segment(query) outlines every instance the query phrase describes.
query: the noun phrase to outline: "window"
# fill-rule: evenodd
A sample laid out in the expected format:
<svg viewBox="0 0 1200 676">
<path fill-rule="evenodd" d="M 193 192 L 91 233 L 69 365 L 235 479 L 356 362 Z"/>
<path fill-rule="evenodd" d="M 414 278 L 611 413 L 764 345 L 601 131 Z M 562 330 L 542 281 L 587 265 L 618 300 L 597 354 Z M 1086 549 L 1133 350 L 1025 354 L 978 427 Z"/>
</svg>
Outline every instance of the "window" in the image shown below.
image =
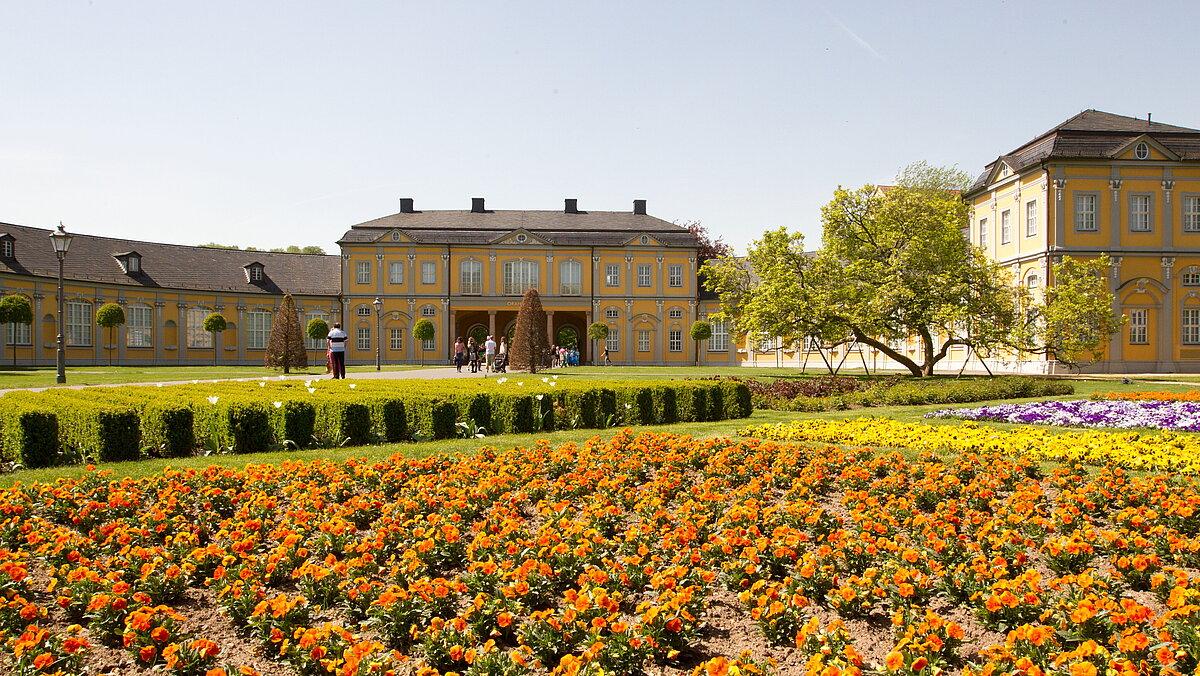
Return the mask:
<svg viewBox="0 0 1200 676">
<path fill-rule="evenodd" d="M 1200 195 L 1190 195 L 1184 197 L 1182 206 L 1183 214 L 1183 229 L 1187 232 L 1200 232 Z"/>
<path fill-rule="evenodd" d="M 582 267 L 579 261 L 571 260 L 560 262 L 560 295 L 580 295 L 582 292 Z"/>
<path fill-rule="evenodd" d="M 1190 345 L 1200 344 L 1200 308 L 1184 308 L 1182 311 L 1182 343 Z"/>
<path fill-rule="evenodd" d="M 263 281 L 263 267 L 260 265 L 252 265 L 249 269 L 249 278 L 251 282 L 259 282 Z M 369 266 L 368 268 L 368 282 L 369 280 Z"/>
<path fill-rule="evenodd" d="M 140 271 L 140 257 L 136 256 L 131 256 L 127 258 L 127 271 L 130 273 L 136 273 Z"/>
<path fill-rule="evenodd" d="M 637 286 L 642 287 L 649 287 L 651 284 L 652 273 L 650 264 L 639 264 L 637 267 Z"/>
<path fill-rule="evenodd" d="M 1129 196 L 1130 222 L 1130 230 L 1136 232 L 1148 232 L 1152 230 L 1151 213 L 1151 196 L 1147 194 L 1135 194 Z"/>
<path fill-rule="evenodd" d="M 399 261 L 389 262 L 389 283 L 399 285 L 404 283 L 404 263 Z"/>
<path fill-rule="evenodd" d="M 1129 324 L 1130 328 L 1129 341 L 1132 344 L 1148 344 L 1148 310 L 1144 309 L 1132 309 L 1129 316 L 1130 320 Z"/>
<path fill-rule="evenodd" d="M 371 349 L 371 331 L 370 327 L 357 327 L 356 332 L 356 348 L 361 351 L 366 351 Z"/>
<path fill-rule="evenodd" d="M 1200 271 L 1193 268 L 1189 268 L 1182 273 L 1181 280 L 1183 286 L 1200 286 Z"/>
<path fill-rule="evenodd" d="M 765 334 L 760 337 L 758 352 L 769 352 L 775 350 L 774 337 Z"/>
<path fill-rule="evenodd" d="M 401 239 L 401 235 L 399 231 L 393 231 L 391 234 L 391 241 L 395 242 L 399 242 Z"/>
<path fill-rule="evenodd" d="M 316 319 L 320 319 L 324 321 L 328 324 L 328 314 L 321 311 L 314 311 L 306 314 L 304 328 L 306 349 L 313 350 L 324 350 L 327 346 L 325 337 L 311 338 L 307 336 L 307 327 L 308 323 Z"/>
<path fill-rule="evenodd" d="M 264 349 L 267 344 L 272 322 L 272 313 L 265 311 L 258 310 L 246 313 L 245 318 L 247 347 L 254 349 Z"/>
<path fill-rule="evenodd" d="M 606 349 L 610 352 L 620 352 L 620 333 L 619 328 L 610 326 L 608 334 L 606 338 L 605 345 Z"/>
<path fill-rule="evenodd" d="M 1037 201 L 1031 201 L 1026 204 L 1026 220 L 1025 237 L 1033 237 L 1037 236 L 1038 230 L 1038 222 Z"/>
<path fill-rule="evenodd" d="M 7 239 L 0 240 L 0 255 L 4 258 L 14 258 L 14 241 Z"/>
<path fill-rule="evenodd" d="M 389 349 L 395 351 L 399 351 L 403 350 L 404 338 L 404 328 L 391 328 L 390 332 Z"/>
<path fill-rule="evenodd" d="M 213 335 L 204 329 L 204 321 L 211 312 L 207 307 L 190 307 L 187 311 L 187 348 L 213 348 Z"/>
<path fill-rule="evenodd" d="M 369 284 L 371 276 L 371 265 L 369 261 L 360 261 L 356 263 L 356 282 L 359 284 Z"/>
<path fill-rule="evenodd" d="M 1098 231 L 1097 216 L 1097 195 L 1093 194 L 1077 194 L 1074 199 L 1075 211 L 1075 226 L 1077 231 Z"/>
<path fill-rule="evenodd" d="M 649 237 L 645 235 L 642 235 L 639 240 L 640 244 L 643 245 L 647 245 L 649 242 Z"/>
<path fill-rule="evenodd" d="M 422 284 L 432 284 L 436 283 L 436 264 L 432 261 L 425 261 L 421 263 L 421 280 Z"/>
<path fill-rule="evenodd" d="M 709 340 L 708 350 L 712 352 L 728 351 L 729 347 L 729 339 L 728 328 L 724 320 L 711 320 L 712 333 Z"/>
<path fill-rule="evenodd" d="M 435 308 L 431 305 L 426 305 L 421 308 L 420 313 L 422 317 L 432 317 L 436 316 L 436 312 Z"/>
<path fill-rule="evenodd" d="M 988 242 L 987 219 L 985 218 L 980 220 L 979 225 L 979 245 L 982 247 L 986 247 Z"/>
<path fill-rule="evenodd" d="M 128 347 L 150 347 L 152 343 L 152 308 L 144 305 L 130 305 L 126 311 L 126 338 Z"/>
<path fill-rule="evenodd" d="M 1011 242 L 1011 214 L 1010 210 L 1004 210 L 1001 215 L 1001 244 L 1007 244 Z"/>
<path fill-rule="evenodd" d="M 522 233 L 516 235 L 515 240 L 518 243 L 522 244 L 528 242 L 528 236 Z"/>
<path fill-rule="evenodd" d="M 435 349 L 435 345 L 436 333 L 435 337 L 424 340 L 421 343 L 423 351 L 429 351 Z"/>
<path fill-rule="evenodd" d="M 682 331 L 678 329 L 672 329 L 668 331 L 668 350 L 671 352 L 682 352 L 683 348 Z"/>
<path fill-rule="evenodd" d="M 31 325 L 20 323 L 9 323 L 7 330 L 7 343 L 11 346 L 31 345 Z"/>
<path fill-rule="evenodd" d="M 1150 156 L 1150 151 L 1147 142 L 1140 142 L 1135 145 L 1134 154 L 1136 159 L 1141 160 L 1147 160 Z"/>
<path fill-rule="evenodd" d="M 669 319 L 681 319 L 683 315 L 681 308 L 671 308 L 668 313 Z"/>
<path fill-rule="evenodd" d="M 1040 284 L 1040 277 L 1036 274 L 1030 274 L 1026 279 L 1026 287 L 1030 290 L 1039 288 Z"/>
<path fill-rule="evenodd" d="M 372 307 L 368 305 L 359 305 L 356 309 L 356 315 L 362 317 L 370 317 L 372 314 Z"/>
<path fill-rule="evenodd" d="M 615 308 L 608 308 L 605 312 L 605 317 L 608 319 L 615 319 L 619 318 L 619 311 Z"/>
<path fill-rule="evenodd" d="M 460 282 L 461 288 L 460 292 L 464 294 L 482 294 L 482 265 L 480 261 L 472 260 L 465 260 L 460 263 Z"/>
<path fill-rule="evenodd" d="M 536 289 L 538 285 L 538 265 L 531 261 L 518 260 L 505 262 L 503 267 L 504 283 L 504 293 L 508 295 L 519 295 L 532 288 Z"/>
<path fill-rule="evenodd" d="M 616 287 L 620 285 L 620 268 L 619 264 L 606 264 L 606 286 L 611 287 Z"/>
<path fill-rule="evenodd" d="M 649 352 L 651 344 L 650 335 L 650 331 L 642 329 L 638 331 L 637 338 L 637 348 L 639 352 Z"/>
<path fill-rule="evenodd" d="M 680 264 L 670 264 L 668 267 L 668 286 L 677 288 L 683 286 L 683 266 Z"/>
</svg>

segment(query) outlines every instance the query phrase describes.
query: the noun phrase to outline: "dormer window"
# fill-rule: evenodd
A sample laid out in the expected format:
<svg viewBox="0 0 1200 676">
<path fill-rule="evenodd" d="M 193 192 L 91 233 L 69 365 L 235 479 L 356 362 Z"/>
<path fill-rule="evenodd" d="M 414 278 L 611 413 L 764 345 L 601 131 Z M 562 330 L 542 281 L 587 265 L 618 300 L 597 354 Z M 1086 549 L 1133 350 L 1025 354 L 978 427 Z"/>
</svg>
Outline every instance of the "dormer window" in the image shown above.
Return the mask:
<svg viewBox="0 0 1200 676">
<path fill-rule="evenodd" d="M 113 254 L 114 259 L 115 258 L 125 274 L 137 274 L 141 272 L 141 255 L 135 251 L 130 251 Z"/>
<path fill-rule="evenodd" d="M 13 236 L 6 234 L 0 235 L 0 258 L 11 259 L 15 257 L 15 242 Z"/>
<path fill-rule="evenodd" d="M 140 257 L 130 257 L 127 262 L 127 268 L 128 272 L 135 273 L 140 272 Z"/>
<path fill-rule="evenodd" d="M 255 262 L 245 266 L 244 268 L 246 272 L 248 282 L 253 283 L 258 283 L 264 281 L 265 276 L 264 271 L 264 267 L 261 263 Z"/>
</svg>

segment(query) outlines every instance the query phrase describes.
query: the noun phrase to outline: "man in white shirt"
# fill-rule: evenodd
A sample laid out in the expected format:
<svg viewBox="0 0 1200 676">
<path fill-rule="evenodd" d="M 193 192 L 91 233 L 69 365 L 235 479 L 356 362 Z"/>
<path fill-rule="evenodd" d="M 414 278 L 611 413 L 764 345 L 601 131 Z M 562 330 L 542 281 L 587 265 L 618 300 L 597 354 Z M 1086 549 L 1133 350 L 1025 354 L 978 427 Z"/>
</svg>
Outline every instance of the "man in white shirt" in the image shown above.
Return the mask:
<svg viewBox="0 0 1200 676">
<path fill-rule="evenodd" d="M 345 356 L 346 342 L 348 338 L 348 334 L 342 330 L 340 323 L 334 323 L 333 328 L 329 332 L 327 337 L 328 341 L 333 363 L 333 379 L 345 379 Z"/>
<path fill-rule="evenodd" d="M 497 344 L 492 336 L 488 336 L 484 346 L 485 348 L 485 354 L 486 368 L 485 373 L 493 371 L 495 361 L 495 357 L 497 348 Z"/>
</svg>

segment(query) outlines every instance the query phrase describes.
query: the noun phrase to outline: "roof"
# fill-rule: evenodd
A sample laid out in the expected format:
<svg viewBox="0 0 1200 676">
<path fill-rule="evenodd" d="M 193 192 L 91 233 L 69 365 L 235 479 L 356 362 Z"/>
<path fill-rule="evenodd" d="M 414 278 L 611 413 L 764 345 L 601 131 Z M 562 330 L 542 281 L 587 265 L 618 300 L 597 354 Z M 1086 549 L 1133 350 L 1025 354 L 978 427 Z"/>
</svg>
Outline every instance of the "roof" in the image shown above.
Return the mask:
<svg viewBox="0 0 1200 676">
<path fill-rule="evenodd" d="M 271 294 L 291 293 L 301 295 L 337 296 L 340 292 L 341 274 L 339 255 L 325 255 L 277 253 L 212 248 L 128 240 L 71 232 L 74 237 L 64 264 L 65 278 L 72 280 L 154 289 Z M 0 258 L 0 272 L 56 278 L 58 262 L 49 240 L 51 230 L 10 224 L 0 223 L 0 231 L 13 235 L 16 247 L 14 259 Z M 136 251 L 141 257 L 141 272 L 126 274 L 113 256 Z M 264 280 L 249 284 L 243 267 L 255 261 L 264 264 Z"/>
<path fill-rule="evenodd" d="M 1144 135 L 1150 137 L 1185 161 L 1200 161 L 1200 130 L 1090 109 L 1074 116 L 988 164 L 966 193 L 968 196 L 984 188 L 997 162 L 1004 162 L 1016 173 L 1051 159 L 1111 159 L 1112 154 L 1133 139 Z"/>
<path fill-rule="evenodd" d="M 667 246 L 696 248 L 696 238 L 684 227 L 653 216 L 628 212 L 600 211 L 569 213 L 563 211 L 501 210 L 478 212 L 467 210 L 439 210 L 396 213 L 352 226 L 342 237 L 338 244 L 372 242 L 394 230 L 398 230 L 417 243 L 488 245 L 510 233 L 522 230 L 553 245 L 568 246 L 620 246 L 639 234 L 647 234 Z"/>
</svg>

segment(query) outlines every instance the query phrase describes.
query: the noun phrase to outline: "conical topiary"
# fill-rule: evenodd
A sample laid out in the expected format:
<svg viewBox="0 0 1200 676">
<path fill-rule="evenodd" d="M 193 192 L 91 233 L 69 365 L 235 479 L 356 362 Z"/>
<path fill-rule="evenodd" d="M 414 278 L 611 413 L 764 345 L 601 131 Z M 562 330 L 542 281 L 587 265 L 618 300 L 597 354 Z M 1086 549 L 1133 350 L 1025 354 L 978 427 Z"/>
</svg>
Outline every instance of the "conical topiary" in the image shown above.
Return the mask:
<svg viewBox="0 0 1200 676">
<path fill-rule="evenodd" d="M 292 368 L 307 368 L 307 353 L 304 343 L 304 334 L 301 328 L 298 312 L 291 294 L 286 294 L 272 321 L 265 358 L 265 365 L 270 368 L 282 368 L 284 373 L 289 373 Z"/>
<path fill-rule="evenodd" d="M 546 314 L 542 306 L 538 292 L 534 289 L 530 289 L 525 292 L 518 314 L 510 354 L 510 364 L 515 369 L 524 369 L 534 373 L 543 364 L 548 350 L 548 339 L 546 333 Z"/>
</svg>

